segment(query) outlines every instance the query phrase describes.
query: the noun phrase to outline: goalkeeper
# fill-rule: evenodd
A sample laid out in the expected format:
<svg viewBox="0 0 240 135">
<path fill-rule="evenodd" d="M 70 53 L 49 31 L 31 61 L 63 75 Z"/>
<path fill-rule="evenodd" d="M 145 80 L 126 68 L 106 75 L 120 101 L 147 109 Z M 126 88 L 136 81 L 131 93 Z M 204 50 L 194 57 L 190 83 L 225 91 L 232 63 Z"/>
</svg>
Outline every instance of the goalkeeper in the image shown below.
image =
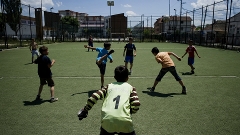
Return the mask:
<svg viewBox="0 0 240 135">
<path fill-rule="evenodd" d="M 127 84 L 128 78 L 128 69 L 124 66 L 119 66 L 115 68 L 114 74 L 115 74 L 114 78 L 115 78 L 117 82 L 112 82 L 114 83 L 109 84 L 96 92 L 87 100 L 87 103 L 84 108 L 80 110 L 78 114 L 79 120 L 83 120 L 82 119 L 87 117 L 88 111 L 96 104 L 99 99 L 102 99 L 103 101 L 102 109 L 101 114 L 101 128 L 100 135 L 120 134 L 135 135 L 131 114 L 136 113 L 139 109 L 140 104 L 137 93 L 136 89 L 128 83 Z"/>
<path fill-rule="evenodd" d="M 111 59 L 110 60 L 110 63 L 114 62 L 113 61 L 113 59 L 111 55 L 114 51 L 114 50 L 109 51 L 109 53 L 108 50 L 110 50 L 111 46 L 111 44 L 107 42 L 104 43 L 104 48 L 100 48 L 100 47 L 97 48 L 85 45 L 83 46 L 86 48 L 92 49 L 97 51 L 98 52 L 99 52 L 97 57 L 96 59 L 96 63 L 98 66 L 100 71 L 101 81 L 101 89 L 104 85 L 104 77 L 106 68 L 107 58 Z"/>
</svg>

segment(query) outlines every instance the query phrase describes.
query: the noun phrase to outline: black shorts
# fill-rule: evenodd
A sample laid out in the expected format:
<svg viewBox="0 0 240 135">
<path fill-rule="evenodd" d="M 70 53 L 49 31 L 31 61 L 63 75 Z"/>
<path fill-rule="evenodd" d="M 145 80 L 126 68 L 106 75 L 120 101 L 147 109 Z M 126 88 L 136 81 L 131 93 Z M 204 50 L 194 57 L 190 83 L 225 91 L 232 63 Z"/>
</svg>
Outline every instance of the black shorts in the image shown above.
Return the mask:
<svg viewBox="0 0 240 135">
<path fill-rule="evenodd" d="M 53 87 L 55 85 L 53 79 L 51 78 L 40 78 L 40 85 L 43 85 L 48 84 L 49 87 Z"/>
<path fill-rule="evenodd" d="M 107 64 L 100 63 L 102 64 L 97 64 L 97 62 L 95 63 L 98 65 L 100 72 L 101 75 L 105 75 L 106 65 Z"/>
<path fill-rule="evenodd" d="M 161 80 L 165 74 L 166 74 L 169 70 L 171 74 L 175 77 L 176 81 L 180 81 L 181 79 L 178 75 L 174 66 L 170 66 L 172 67 L 163 68 L 161 69 L 156 79 L 156 81 L 161 81 Z"/>
<path fill-rule="evenodd" d="M 100 134 L 101 135 L 115 135 L 115 133 L 109 133 L 101 127 L 100 131 L 101 129 Z M 136 135 L 135 131 L 134 131 L 130 133 L 118 133 L 118 135 Z"/>
</svg>

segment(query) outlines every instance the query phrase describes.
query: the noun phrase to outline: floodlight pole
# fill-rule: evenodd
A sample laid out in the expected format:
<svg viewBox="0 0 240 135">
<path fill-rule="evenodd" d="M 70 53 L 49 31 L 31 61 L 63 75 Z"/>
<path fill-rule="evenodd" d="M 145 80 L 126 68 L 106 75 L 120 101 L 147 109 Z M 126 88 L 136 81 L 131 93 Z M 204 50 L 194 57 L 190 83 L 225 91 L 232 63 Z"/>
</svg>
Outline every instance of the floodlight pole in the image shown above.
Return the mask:
<svg viewBox="0 0 240 135">
<path fill-rule="evenodd" d="M 53 15 L 52 11 L 53 7 L 51 9 L 50 7 L 51 13 L 51 23 L 52 35 L 52 40 L 54 43 L 54 33 L 53 26 L 53 22 L 52 19 L 53 21 L 52 17 L 53 19 L 52 13 Z"/>
<path fill-rule="evenodd" d="M 114 6 L 114 1 L 107 1 L 108 6 L 110 6 L 110 14 L 109 27 L 110 41 L 112 41 L 111 28 L 112 24 L 111 23 L 111 6 Z"/>
</svg>

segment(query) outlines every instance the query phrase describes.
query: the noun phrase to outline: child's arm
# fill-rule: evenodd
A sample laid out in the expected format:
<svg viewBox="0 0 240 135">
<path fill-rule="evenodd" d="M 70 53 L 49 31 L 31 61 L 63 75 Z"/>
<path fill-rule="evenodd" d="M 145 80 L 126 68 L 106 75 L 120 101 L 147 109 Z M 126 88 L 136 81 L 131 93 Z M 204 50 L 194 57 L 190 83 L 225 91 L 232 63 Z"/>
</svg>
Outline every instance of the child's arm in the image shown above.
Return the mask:
<svg viewBox="0 0 240 135">
<path fill-rule="evenodd" d="M 50 62 L 52 63 L 47 66 L 50 68 L 54 65 L 55 61 L 54 59 Z"/>
<path fill-rule="evenodd" d="M 86 104 L 84 108 L 82 109 L 80 109 L 80 111 L 78 113 L 79 120 L 83 120 L 82 119 L 87 117 L 89 109 L 90 111 L 92 107 L 96 104 L 99 99 L 104 99 L 106 95 L 108 86 L 103 88 L 102 89 L 97 91 L 98 92 L 93 93 L 91 97 L 88 98 L 90 99 L 88 99 Z"/>
<path fill-rule="evenodd" d="M 90 48 L 88 49 L 96 50 L 96 47 L 92 47 L 87 45 L 84 45 L 85 48 Z"/>
<path fill-rule="evenodd" d="M 172 52 L 168 52 L 169 55 L 172 55 L 180 61 L 181 61 L 181 58 L 174 53 Z"/>
<path fill-rule="evenodd" d="M 155 58 L 157 62 L 162 64 L 163 63 L 161 59 L 159 58 Z"/>
<path fill-rule="evenodd" d="M 134 45 L 134 56 L 136 56 L 137 50 L 136 52 L 136 47 Z"/>
<path fill-rule="evenodd" d="M 123 56 L 125 56 L 126 47 L 125 49 L 124 47 Z"/>
<path fill-rule="evenodd" d="M 187 50 L 184 55 L 183 54 L 182 58 L 187 54 Z"/>
<path fill-rule="evenodd" d="M 131 114 L 132 114 L 136 113 L 139 109 L 140 104 L 136 89 L 134 86 L 132 92 L 130 95 L 130 101 L 131 109 L 130 107 L 131 111 L 130 109 Z"/>
<path fill-rule="evenodd" d="M 97 64 L 101 64 L 104 59 L 109 58 L 111 63 L 113 62 L 111 54 L 114 53 L 114 50 L 110 50 L 108 54 L 106 54 L 100 58 L 97 62 Z"/>
<path fill-rule="evenodd" d="M 195 52 L 199 58 L 201 58 L 198 54 L 197 50 L 195 48 Z"/>
</svg>

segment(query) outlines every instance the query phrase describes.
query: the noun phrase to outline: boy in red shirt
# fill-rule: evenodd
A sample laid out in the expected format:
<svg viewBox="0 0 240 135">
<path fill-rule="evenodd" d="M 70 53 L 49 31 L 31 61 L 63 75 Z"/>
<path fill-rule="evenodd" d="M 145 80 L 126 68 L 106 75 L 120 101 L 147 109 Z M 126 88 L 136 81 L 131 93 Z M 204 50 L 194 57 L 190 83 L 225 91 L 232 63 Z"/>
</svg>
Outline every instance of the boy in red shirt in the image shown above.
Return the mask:
<svg viewBox="0 0 240 135">
<path fill-rule="evenodd" d="M 189 46 L 187 48 L 185 54 L 181 57 L 183 58 L 188 52 L 189 55 L 188 60 L 188 64 L 191 68 L 191 73 L 194 74 L 194 71 L 195 67 L 193 67 L 194 61 L 194 56 L 195 58 L 194 53 L 195 52 L 199 58 L 201 58 L 198 54 L 196 49 L 195 46 L 191 45 L 193 44 L 193 41 L 191 40 L 189 40 Z"/>
</svg>

